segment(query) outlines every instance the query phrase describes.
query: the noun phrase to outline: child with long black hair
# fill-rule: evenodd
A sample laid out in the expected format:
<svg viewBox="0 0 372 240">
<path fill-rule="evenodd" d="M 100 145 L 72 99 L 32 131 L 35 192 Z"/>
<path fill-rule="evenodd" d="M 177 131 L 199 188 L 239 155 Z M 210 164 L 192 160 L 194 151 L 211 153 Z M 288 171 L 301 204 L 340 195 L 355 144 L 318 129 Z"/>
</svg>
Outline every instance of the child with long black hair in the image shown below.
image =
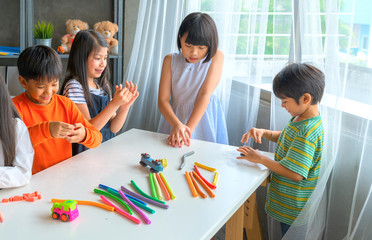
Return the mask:
<svg viewBox="0 0 372 240">
<path fill-rule="evenodd" d="M 61 88 L 60 93 L 73 101 L 89 122 L 101 131 L 103 137 L 102 142 L 111 139 L 122 127 L 125 122 L 129 109 L 138 96 L 137 88 L 136 84 L 126 82 L 126 86 L 119 85 L 115 87 L 115 93 L 112 93 L 111 86 L 109 81 L 110 77 L 108 64 L 109 54 L 109 46 L 103 36 L 99 33 L 93 30 L 85 30 L 79 32 L 75 38 L 70 51 L 65 80 Z M 87 149 L 84 146 L 76 144 L 73 147 L 73 156 Z"/>
<path fill-rule="evenodd" d="M 19 187 L 28 184 L 31 178 L 32 172 L 32 166 L 34 154 L 34 150 L 30 138 L 28 130 L 24 123 L 20 118 L 19 115 L 10 98 L 7 87 L 4 80 L 0 74 L 0 144 L 0 188 Z"/>
</svg>

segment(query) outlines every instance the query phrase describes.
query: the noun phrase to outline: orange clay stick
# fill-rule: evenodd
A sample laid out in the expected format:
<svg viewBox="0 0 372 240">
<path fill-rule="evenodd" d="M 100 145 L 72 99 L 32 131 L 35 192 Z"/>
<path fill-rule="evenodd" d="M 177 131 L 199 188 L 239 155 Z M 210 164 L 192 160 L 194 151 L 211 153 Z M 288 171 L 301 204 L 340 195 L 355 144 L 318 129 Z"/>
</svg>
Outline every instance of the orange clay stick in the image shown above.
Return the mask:
<svg viewBox="0 0 372 240">
<path fill-rule="evenodd" d="M 187 171 L 185 171 L 185 175 L 189 186 L 192 193 L 193 197 L 198 197 L 198 195 L 196 191 L 195 186 L 194 186 L 190 177 Z"/>
<path fill-rule="evenodd" d="M 206 198 L 208 196 L 202 192 L 199 187 L 192 175 L 191 172 L 188 172 L 190 179 L 191 177 L 192 182 L 195 187 L 196 190 L 200 197 L 201 196 L 202 198 Z"/>
<path fill-rule="evenodd" d="M 215 196 L 215 195 L 212 191 L 199 176 L 198 174 L 193 171 L 193 175 L 204 188 L 205 190 L 206 188 L 206 190 L 210 196 L 210 197 L 214 198 Z"/>
<path fill-rule="evenodd" d="M 100 203 L 92 201 L 76 200 L 78 205 L 89 205 L 99 207 L 109 211 L 114 211 L 114 207 L 109 206 L 105 204 Z M 62 203 L 67 200 L 59 199 L 51 199 L 51 202 L 55 203 L 56 202 Z"/>
<path fill-rule="evenodd" d="M 155 174 L 156 178 L 157 179 L 162 190 L 164 194 L 167 201 L 170 201 L 171 199 L 170 195 L 166 187 L 159 174 Z"/>
</svg>

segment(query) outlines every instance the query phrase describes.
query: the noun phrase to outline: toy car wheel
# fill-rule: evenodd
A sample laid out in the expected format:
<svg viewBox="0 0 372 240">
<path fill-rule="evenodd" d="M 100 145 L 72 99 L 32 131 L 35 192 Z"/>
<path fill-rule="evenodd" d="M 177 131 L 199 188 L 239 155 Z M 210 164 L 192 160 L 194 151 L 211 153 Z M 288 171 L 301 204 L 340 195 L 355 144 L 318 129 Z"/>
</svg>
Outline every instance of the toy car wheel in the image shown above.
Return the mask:
<svg viewBox="0 0 372 240">
<path fill-rule="evenodd" d="M 146 167 L 146 164 L 144 162 L 141 161 L 139 162 L 140 164 L 141 165 L 145 167 Z"/>
<path fill-rule="evenodd" d="M 150 172 L 155 173 L 157 173 L 160 172 L 152 168 L 150 168 Z"/>
<path fill-rule="evenodd" d="M 59 214 L 55 212 L 52 213 L 52 218 L 56 220 L 59 218 Z"/>
<path fill-rule="evenodd" d="M 67 214 L 63 214 L 61 215 L 61 219 L 63 222 L 67 222 L 69 219 L 69 218 Z"/>
</svg>

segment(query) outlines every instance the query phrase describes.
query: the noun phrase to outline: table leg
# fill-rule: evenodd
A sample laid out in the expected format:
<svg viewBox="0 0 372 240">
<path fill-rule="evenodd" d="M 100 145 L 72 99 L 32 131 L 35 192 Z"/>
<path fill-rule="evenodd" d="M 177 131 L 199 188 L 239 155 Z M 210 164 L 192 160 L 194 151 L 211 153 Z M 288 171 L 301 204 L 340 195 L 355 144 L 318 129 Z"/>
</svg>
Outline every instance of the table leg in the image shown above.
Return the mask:
<svg viewBox="0 0 372 240">
<path fill-rule="evenodd" d="M 246 232 L 246 236 L 248 240 L 261 240 L 262 238 L 261 230 L 259 220 L 257 207 L 256 196 L 256 191 L 255 191 L 244 204 L 244 227 Z"/>
<path fill-rule="evenodd" d="M 225 240 L 241 240 L 243 239 L 243 235 L 244 215 L 244 204 L 243 204 L 226 223 L 225 234 Z"/>
</svg>

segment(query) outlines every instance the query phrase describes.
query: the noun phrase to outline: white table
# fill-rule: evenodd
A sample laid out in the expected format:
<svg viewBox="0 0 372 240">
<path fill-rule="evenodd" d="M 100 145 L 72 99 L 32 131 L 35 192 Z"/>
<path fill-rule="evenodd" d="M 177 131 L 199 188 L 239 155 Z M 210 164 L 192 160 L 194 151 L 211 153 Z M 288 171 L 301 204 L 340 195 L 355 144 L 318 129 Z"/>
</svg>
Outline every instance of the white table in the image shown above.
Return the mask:
<svg viewBox="0 0 372 240">
<path fill-rule="evenodd" d="M 268 176 L 269 171 L 243 160 L 237 160 L 238 153 L 236 147 L 195 140 L 191 141 L 191 147 L 174 148 L 166 144 L 166 135 L 142 130 L 132 129 L 104 143 L 96 149 L 91 149 L 34 175 L 29 185 L 20 188 L 0 190 L 0 199 L 37 191 L 41 192 L 43 199 L 33 202 L 24 201 L 5 203 L 0 203 L 0 209 L 4 215 L 5 221 L 0 226 L 1 239 L 111 239 L 117 238 L 128 239 L 210 239 L 241 206 L 244 202 Z M 72 222 L 64 222 L 51 219 L 51 198 L 85 200 L 101 202 L 99 195 L 93 192 L 93 188 L 98 188 L 98 184 L 104 184 L 119 190 L 122 185 L 132 190 L 129 180 L 134 180 L 144 192 L 151 193 L 148 177 L 149 169 L 139 165 L 140 153 L 149 153 L 153 159 L 167 158 L 168 165 L 163 172 L 177 199 L 167 202 L 170 206 L 167 210 L 150 205 L 156 212 L 152 214 L 145 212 L 152 222 L 149 226 L 143 223 L 137 225 L 115 212 L 111 212 L 92 206 L 78 205 L 80 216 Z M 216 168 L 219 174 L 215 198 L 193 198 L 183 172 L 192 170 L 195 161 Z M 178 170 L 182 155 L 193 150 L 195 154 L 187 158 L 185 168 Z M 213 173 L 200 169 L 201 173 L 207 180 L 212 181 Z M 265 153 L 268 157 L 272 157 L 272 153 Z M 135 213 L 136 217 L 141 218 Z"/>
</svg>

